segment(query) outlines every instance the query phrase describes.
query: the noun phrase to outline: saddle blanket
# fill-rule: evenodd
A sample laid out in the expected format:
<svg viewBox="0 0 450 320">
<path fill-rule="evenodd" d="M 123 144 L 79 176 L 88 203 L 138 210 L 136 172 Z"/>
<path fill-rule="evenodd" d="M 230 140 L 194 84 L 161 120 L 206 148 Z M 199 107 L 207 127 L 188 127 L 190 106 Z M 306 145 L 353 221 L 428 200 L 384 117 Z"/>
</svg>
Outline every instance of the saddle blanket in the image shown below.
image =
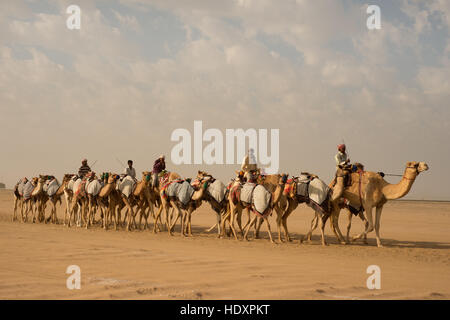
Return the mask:
<svg viewBox="0 0 450 320">
<path fill-rule="evenodd" d="M 268 207 L 270 203 L 271 198 L 271 194 L 265 187 L 261 185 L 258 185 L 254 188 L 253 193 L 253 202 L 255 210 L 259 213 L 262 214 L 265 212 Z"/>
<path fill-rule="evenodd" d="M 136 183 L 132 177 L 128 176 L 127 176 L 123 178 L 123 179 L 118 185 L 118 190 L 124 195 L 128 198 L 133 192 L 136 185 Z"/>
<path fill-rule="evenodd" d="M 77 179 L 74 183 L 73 186 L 73 190 L 74 194 L 79 195 L 80 195 L 84 196 L 85 194 L 84 186 L 86 182 L 81 179 Z"/>
<path fill-rule="evenodd" d="M 256 186 L 256 184 L 254 183 L 248 183 L 250 182 L 246 183 L 242 186 L 240 194 L 240 200 L 247 203 L 252 203 L 252 197 L 253 191 Z"/>
<path fill-rule="evenodd" d="M 181 181 L 174 181 L 169 184 L 165 192 L 168 197 L 175 197 L 184 205 L 186 205 L 192 197 L 193 194 L 195 190 L 194 189 L 190 184 L 189 182 L 185 181 L 179 182 Z"/>
<path fill-rule="evenodd" d="M 32 181 L 28 181 L 23 187 L 23 196 L 25 200 L 27 200 L 31 198 L 31 194 L 32 192 L 35 187 L 31 182 Z"/>
<path fill-rule="evenodd" d="M 309 196 L 310 199 L 315 202 L 319 205 L 321 205 L 328 195 L 328 193 L 330 189 L 327 184 L 318 178 L 314 178 L 309 184 L 308 190 Z"/>
<path fill-rule="evenodd" d="M 95 180 L 89 181 L 86 184 L 86 192 L 90 195 L 97 196 L 100 192 L 103 186 L 103 183 L 97 179 L 93 179 Z"/>
<path fill-rule="evenodd" d="M 308 186 L 310 181 L 311 181 L 307 175 L 302 174 L 302 175 L 299 176 L 297 186 L 297 194 L 301 196 L 306 197 L 308 196 Z"/>
<path fill-rule="evenodd" d="M 57 180 L 58 179 L 54 179 L 44 185 L 44 190 L 50 197 L 54 195 L 57 191 L 59 189 L 60 185 Z"/>
<path fill-rule="evenodd" d="M 224 199 L 227 188 L 226 187 L 221 181 L 217 180 L 216 179 L 213 183 L 208 186 L 207 191 L 218 203 L 221 203 L 223 200 Z"/>
<path fill-rule="evenodd" d="M 23 180 L 21 180 L 17 185 L 17 190 L 19 194 L 19 195 L 23 196 L 24 194 L 24 186 L 25 184 Z"/>
</svg>

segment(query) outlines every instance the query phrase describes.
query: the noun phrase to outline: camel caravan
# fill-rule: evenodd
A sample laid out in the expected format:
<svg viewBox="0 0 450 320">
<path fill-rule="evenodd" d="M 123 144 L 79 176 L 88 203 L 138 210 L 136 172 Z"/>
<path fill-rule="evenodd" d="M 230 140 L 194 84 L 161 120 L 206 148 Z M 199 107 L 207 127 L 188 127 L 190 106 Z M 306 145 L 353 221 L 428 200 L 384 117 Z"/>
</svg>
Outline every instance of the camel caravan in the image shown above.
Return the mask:
<svg viewBox="0 0 450 320">
<path fill-rule="evenodd" d="M 249 232 L 253 229 L 253 237 L 258 239 L 261 226 L 265 223 L 270 241 L 274 243 L 269 218 L 275 216 L 279 243 L 292 241 L 288 231 L 287 222 L 289 217 L 300 204 L 305 204 L 315 212 L 310 229 L 300 241 L 311 241 L 312 232 L 319 226 L 322 245 L 326 245 L 324 227 L 329 219 L 331 228 L 339 243 L 344 244 L 361 239 L 367 244 L 367 234 L 374 230 L 378 247 L 382 246 L 379 232 L 382 209 L 387 201 L 404 197 L 410 190 L 417 176 L 429 168 L 425 162 L 407 162 L 401 181 L 393 185 L 384 180 L 384 173 L 365 171 L 362 164 L 351 164 L 338 153 L 336 157 L 336 176 L 328 185 L 313 173 L 303 172 L 290 177 L 286 174 L 262 174 L 260 169 L 245 159 L 240 171 L 226 184 L 204 171 L 198 171 L 194 178 L 182 178 L 178 173 L 166 171 L 163 155 L 156 161 L 152 171 L 144 171 L 140 180 L 136 180 L 136 174 L 131 161 L 123 174 L 104 172 L 98 175 L 88 167 L 86 158 L 78 173 L 65 174 L 60 181 L 52 175 L 40 175 L 31 179 L 23 178 L 14 187 L 14 204 L 13 221 L 60 224 L 88 228 L 97 225 L 105 230 L 123 228 L 128 231 L 148 229 L 155 233 L 166 231 L 172 236 L 179 221 L 181 236 L 192 236 L 191 220 L 194 212 L 204 203 L 208 203 L 216 217 L 216 224 L 206 231 L 210 232 L 217 227 L 217 236 L 249 240 Z M 365 223 L 364 231 L 350 238 L 351 221 L 354 214 Z M 341 233 L 338 222 L 341 210 L 347 211 L 348 221 L 346 236 Z M 57 219 L 57 202 L 62 206 L 62 197 L 65 201 L 63 222 Z M 242 222 L 244 211 L 247 218 L 244 226 Z M 375 222 L 372 214 L 375 207 Z M 51 207 L 47 216 L 47 206 Z"/>
</svg>

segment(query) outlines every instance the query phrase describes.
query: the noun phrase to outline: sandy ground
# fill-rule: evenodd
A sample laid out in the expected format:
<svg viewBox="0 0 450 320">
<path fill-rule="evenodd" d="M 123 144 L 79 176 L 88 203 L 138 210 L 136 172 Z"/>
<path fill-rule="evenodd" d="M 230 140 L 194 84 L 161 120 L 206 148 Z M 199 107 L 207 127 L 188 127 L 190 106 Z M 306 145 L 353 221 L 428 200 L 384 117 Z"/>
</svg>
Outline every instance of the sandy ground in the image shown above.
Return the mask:
<svg viewBox="0 0 450 320">
<path fill-rule="evenodd" d="M 166 233 L 153 234 L 149 231 L 105 231 L 96 226 L 90 229 L 52 225 L 12 222 L 13 195 L 11 191 L 0 189 L 0 299 L 450 299 L 450 203 L 401 201 L 391 202 L 386 205 L 382 218 L 381 234 L 385 247 L 377 249 L 373 233 L 369 235 L 369 246 L 358 243 L 344 246 L 338 244 L 327 224 L 326 231 L 329 246 L 321 247 L 318 230 L 314 235 L 312 244 L 299 244 L 298 240 L 308 229 L 314 212 L 306 206 L 299 207 L 291 216 L 288 222 L 294 242 L 286 244 L 270 244 L 263 225 L 262 239 L 247 242 L 228 239 L 218 239 L 214 233 L 206 234 L 205 229 L 215 223 L 215 217 L 208 204 L 204 204 L 193 216 L 194 238 L 182 238 L 178 233 L 172 238 Z M 68 265 L 78 265 L 81 269 L 81 290 L 69 290 L 66 286 Z M 365 272 L 369 265 L 378 265 L 381 269 L 381 290 L 369 290 L 365 283 L 370 275 Z M 364 228 L 360 219 L 354 219 L 352 234 L 358 233 Z M 341 215 L 340 225 L 342 232 L 346 227 L 346 215 Z M 276 224 L 272 216 L 272 230 L 276 236 Z M 57 214 L 62 217 L 62 207 Z"/>
</svg>

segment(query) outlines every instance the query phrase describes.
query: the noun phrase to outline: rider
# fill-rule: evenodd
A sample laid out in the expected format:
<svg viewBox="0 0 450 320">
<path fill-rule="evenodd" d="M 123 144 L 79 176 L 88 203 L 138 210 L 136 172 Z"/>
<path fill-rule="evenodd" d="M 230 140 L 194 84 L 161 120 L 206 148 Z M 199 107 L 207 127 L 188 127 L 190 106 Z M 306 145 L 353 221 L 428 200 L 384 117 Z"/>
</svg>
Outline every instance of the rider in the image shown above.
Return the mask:
<svg viewBox="0 0 450 320">
<path fill-rule="evenodd" d="M 241 167 L 241 171 L 245 172 L 244 173 L 244 177 L 249 181 L 252 177 L 251 171 L 252 172 L 256 172 L 257 168 L 257 162 L 256 158 L 254 154 L 254 149 L 250 147 L 247 154 L 244 158 Z"/>
<path fill-rule="evenodd" d="M 83 159 L 82 162 L 82 166 L 79 168 L 78 175 L 81 179 L 89 172 L 91 171 L 90 167 L 88 165 L 88 161 L 87 159 Z"/>
<path fill-rule="evenodd" d="M 335 156 L 336 169 L 336 173 L 334 178 L 332 182 L 329 185 L 332 189 L 336 183 L 336 177 L 337 171 L 340 165 L 345 165 L 349 163 L 350 161 L 346 152 L 346 148 L 345 144 L 340 144 L 336 147 L 338 148 L 338 152 Z"/>
<path fill-rule="evenodd" d="M 158 175 L 166 168 L 165 161 L 165 157 L 164 155 L 160 155 L 159 157 L 154 163 L 152 172 L 153 176 L 153 187 L 158 187 L 159 185 L 159 180 Z"/>
<path fill-rule="evenodd" d="M 127 165 L 128 163 L 128 167 L 124 169 L 124 175 L 127 176 L 127 175 L 134 179 L 135 181 L 136 177 L 136 172 L 134 167 L 133 169 L 133 162 L 132 160 L 128 160 Z"/>
<path fill-rule="evenodd" d="M 338 152 L 335 156 L 336 167 L 337 169 L 339 165 L 344 165 L 349 163 L 350 161 L 349 157 L 348 159 L 348 155 L 346 152 L 346 145 L 344 144 L 339 144 L 338 147 Z"/>
</svg>

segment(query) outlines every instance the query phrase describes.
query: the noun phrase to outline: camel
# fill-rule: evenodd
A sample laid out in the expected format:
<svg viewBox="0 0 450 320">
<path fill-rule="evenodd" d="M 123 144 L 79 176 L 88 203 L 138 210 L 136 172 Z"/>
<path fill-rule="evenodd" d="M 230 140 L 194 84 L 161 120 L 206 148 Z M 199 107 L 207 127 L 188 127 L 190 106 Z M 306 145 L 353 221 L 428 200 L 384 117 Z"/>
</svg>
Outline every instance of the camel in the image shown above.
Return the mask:
<svg viewBox="0 0 450 320">
<path fill-rule="evenodd" d="M 161 192 L 166 185 L 171 182 L 175 180 L 181 179 L 180 175 L 174 172 L 166 172 L 161 174 L 160 174 L 158 187 L 155 187 L 155 183 L 156 182 L 152 181 L 152 190 L 154 195 L 156 195 L 156 202 L 159 206 L 159 210 L 156 214 L 153 232 L 156 233 L 156 229 L 158 226 L 158 220 L 161 224 L 161 215 L 163 208 L 162 203 Z M 164 224 L 169 231 L 170 226 L 168 210 L 165 210 L 166 214 L 166 220 Z"/>
<path fill-rule="evenodd" d="M 384 204 L 388 201 L 398 199 L 404 197 L 410 190 L 416 178 L 420 173 L 428 170 L 429 168 L 425 162 L 407 162 L 405 170 L 401 180 L 396 184 L 391 184 L 384 180 L 380 173 L 365 171 L 355 172 L 351 174 L 351 185 L 348 187 L 336 186 L 336 191 L 333 195 L 333 199 L 342 198 L 347 199 L 352 206 L 356 208 L 362 206 L 366 214 L 368 225 L 363 232 L 352 238 L 353 241 L 363 238 L 370 232 L 375 229 L 377 246 L 382 248 L 382 245 L 379 233 L 380 229 L 381 215 Z M 376 209 L 375 216 L 375 224 L 373 221 L 372 211 L 374 207 Z M 333 209 L 339 211 L 339 207 Z M 336 217 L 340 214 L 336 212 Z"/>
<path fill-rule="evenodd" d="M 268 229 L 269 238 L 271 243 L 275 243 L 273 240 L 271 232 L 270 225 L 268 218 L 274 208 L 277 214 L 277 220 L 280 219 L 281 221 L 282 213 L 278 204 L 280 200 L 285 184 L 287 175 L 283 174 L 281 175 L 272 175 L 261 177 L 260 175 L 258 178 L 258 184 L 264 186 L 271 194 L 270 202 L 269 207 L 264 213 L 258 213 L 253 207 L 255 215 L 248 225 L 244 234 L 244 240 L 247 240 L 247 236 L 250 229 L 253 224 L 256 224 L 256 221 L 259 217 L 259 222 L 256 228 L 255 234 L 255 238 L 259 237 L 258 236 L 259 229 L 263 221 L 265 221 Z M 275 185 L 273 180 L 278 178 L 278 181 Z M 254 203 L 252 206 L 254 207 Z"/>
<path fill-rule="evenodd" d="M 116 185 L 117 181 L 120 177 L 119 175 L 110 173 L 106 173 L 102 175 L 106 181 L 106 182 L 98 195 L 98 202 L 100 206 L 103 216 L 102 227 L 107 230 L 109 223 L 108 218 L 111 217 L 114 221 L 114 227 L 117 231 L 118 217 L 118 213 L 116 216 L 116 207 L 121 205 L 121 198 L 118 191 L 116 189 Z"/>
<path fill-rule="evenodd" d="M 32 201 L 31 194 L 32 192 L 36 187 L 38 183 L 39 178 L 37 177 L 33 177 L 33 178 L 25 183 L 23 188 L 23 192 L 21 204 L 21 210 L 22 222 L 27 222 L 28 218 L 28 214 L 30 210 L 33 211 Z"/>
<path fill-rule="evenodd" d="M 208 186 L 208 182 L 203 180 L 196 179 L 193 183 L 194 190 L 191 197 L 187 202 L 183 204 L 177 197 L 170 197 L 166 195 L 167 189 L 173 183 L 189 183 L 189 180 L 175 180 L 169 183 L 161 190 L 160 194 L 161 202 L 161 207 L 166 211 L 166 217 L 169 217 L 168 224 L 168 229 L 169 235 L 173 236 L 173 230 L 175 225 L 179 218 L 181 218 L 181 228 L 180 232 L 182 236 L 192 236 L 191 222 L 191 218 L 192 214 L 201 204 L 206 190 Z M 169 208 L 171 208 L 178 213 L 174 221 L 171 223 L 170 218 L 168 215 Z M 185 212 L 183 215 L 183 209 Z"/>
<path fill-rule="evenodd" d="M 234 226 L 234 222 L 236 221 L 245 240 L 247 239 L 247 235 L 250 228 L 256 221 L 257 217 L 262 218 L 256 227 L 255 237 L 257 237 L 260 225 L 264 221 L 266 221 L 269 232 L 270 241 L 273 242 L 267 215 L 257 215 L 242 228 L 241 221 L 242 211 L 245 209 L 250 210 L 253 204 L 244 202 L 240 198 L 240 191 L 242 187 L 242 182 L 244 178 L 241 172 L 235 172 L 238 174 L 230 187 L 229 200 L 229 210 L 222 221 L 222 233 L 225 229 L 225 221 L 229 221 L 230 228 L 236 240 L 237 240 L 237 235 Z M 258 175 L 256 182 L 256 184 L 262 185 L 267 190 L 273 194 L 270 202 L 270 211 L 274 208 L 279 217 L 282 213 L 278 206 L 284 186 L 286 175 L 277 175 L 272 175 L 264 176 Z"/>
<path fill-rule="evenodd" d="M 141 226 L 142 218 L 144 218 L 144 229 L 148 227 L 148 213 L 146 213 L 147 208 L 154 218 L 154 213 L 153 206 L 156 201 L 154 194 L 151 189 L 151 172 L 145 171 L 142 174 L 142 180 L 136 184 L 131 177 L 125 177 L 123 181 L 133 181 L 135 187 L 128 196 L 122 192 L 120 192 L 123 202 L 127 208 L 125 219 L 128 217 L 127 228 L 126 226 L 128 232 L 130 230 L 131 220 L 133 220 L 133 224 L 136 228 L 135 216 L 140 212 L 139 226 L 139 230 Z M 136 206 L 136 212 L 132 207 Z"/>
<path fill-rule="evenodd" d="M 23 189 L 24 185 L 28 182 L 28 178 L 23 178 L 17 182 L 13 189 L 14 201 L 14 208 L 12 221 L 16 221 L 17 219 L 17 210 L 20 206 L 21 214 L 21 219 L 23 223 L 24 221 L 23 210 L 24 200 Z"/>
<path fill-rule="evenodd" d="M 71 205 L 69 213 L 69 218 L 68 227 L 72 226 L 71 225 L 71 221 L 72 215 L 76 212 L 78 212 L 77 217 L 77 227 L 83 227 L 83 222 L 87 224 L 87 218 L 88 198 L 86 190 L 86 184 L 89 176 L 89 173 L 81 179 L 79 177 L 73 184 L 72 190 L 73 194 L 71 201 Z"/>
<path fill-rule="evenodd" d="M 63 177 L 61 185 L 60 186 L 57 180 L 56 181 L 56 182 L 59 186 L 55 193 L 53 195 L 49 196 L 47 192 L 45 193 L 44 204 L 44 209 L 46 206 L 46 204 L 49 200 L 52 206 L 50 215 L 45 221 L 46 223 L 50 221 L 51 219 L 52 223 L 58 223 L 56 209 L 56 205 L 58 201 L 62 204 L 61 198 L 64 194 L 64 190 L 70 180 L 74 175 L 72 174 L 65 174 Z"/>
<path fill-rule="evenodd" d="M 99 206 L 98 199 L 98 195 L 104 185 L 104 183 L 102 179 L 97 178 L 95 172 L 91 172 L 91 173 L 87 175 L 87 179 L 85 188 L 87 195 L 87 220 L 85 226 L 87 230 L 90 225 L 95 223 L 95 215 Z"/>
<path fill-rule="evenodd" d="M 279 204 L 284 211 L 281 221 L 284 231 L 286 241 L 291 242 L 287 226 L 287 220 L 291 213 L 297 208 L 299 204 L 304 203 L 311 207 L 315 211 L 315 215 L 311 223 L 311 227 L 309 231 L 300 242 L 311 241 L 312 232 L 315 230 L 318 224 L 320 228 L 322 245 L 327 245 L 324 234 L 324 227 L 329 217 L 331 222 L 331 227 L 341 245 L 346 243 L 339 228 L 338 221 L 338 216 L 332 214 L 337 212 L 333 209 L 338 207 L 342 208 L 345 206 L 343 201 L 332 196 L 336 194 L 333 188 L 321 206 L 319 206 L 306 197 L 297 194 L 297 176 L 288 181 L 285 191 Z M 337 171 L 336 186 L 340 187 L 344 185 L 347 177 L 350 173 L 351 167 L 347 166 L 340 166 Z M 317 178 L 318 180 L 318 176 L 310 173 L 301 173 L 304 175 L 310 180 Z M 279 239 L 281 242 L 281 235 L 279 232 Z"/>
<path fill-rule="evenodd" d="M 74 195 L 73 188 L 74 184 L 78 177 L 76 174 L 68 174 L 66 175 L 71 175 L 71 177 L 69 181 L 65 184 L 63 189 L 66 206 L 65 207 L 64 218 L 63 225 L 66 225 L 67 217 L 69 216 L 70 212 L 70 204 L 72 203 L 73 193 Z M 75 216 L 74 218 L 74 224 L 75 222 Z"/>
<path fill-rule="evenodd" d="M 204 196 L 204 201 L 208 202 L 213 210 L 217 215 L 217 223 L 207 230 L 208 233 L 217 226 L 218 231 L 218 235 L 220 238 L 221 230 L 221 217 L 226 214 L 228 207 L 229 207 L 228 196 L 229 189 L 225 188 L 223 200 L 219 202 L 208 190 Z M 198 171 L 197 179 L 201 180 L 205 180 L 205 179 L 211 183 L 213 183 L 217 180 L 211 175 L 206 172 L 202 171 Z"/>
<path fill-rule="evenodd" d="M 142 174 L 142 179 L 137 185 L 133 193 L 134 196 L 137 201 L 138 209 L 136 213 L 140 212 L 139 221 L 139 230 L 141 227 L 142 218 L 144 218 L 144 229 L 148 228 L 148 217 L 150 213 L 155 220 L 154 206 L 156 205 L 156 197 L 151 187 L 151 172 L 145 170 Z M 147 208 L 148 210 L 147 214 L 146 212 Z"/>
<path fill-rule="evenodd" d="M 49 176 L 43 175 L 39 175 L 38 181 L 37 184 L 33 190 L 31 194 L 31 205 L 32 207 L 34 202 L 34 209 L 32 208 L 33 217 L 32 221 L 35 222 L 39 221 L 40 222 L 44 221 L 45 217 L 44 212 L 44 199 L 45 201 L 44 185 L 48 177 Z M 36 217 L 36 211 L 37 213 L 37 220 Z"/>
</svg>

